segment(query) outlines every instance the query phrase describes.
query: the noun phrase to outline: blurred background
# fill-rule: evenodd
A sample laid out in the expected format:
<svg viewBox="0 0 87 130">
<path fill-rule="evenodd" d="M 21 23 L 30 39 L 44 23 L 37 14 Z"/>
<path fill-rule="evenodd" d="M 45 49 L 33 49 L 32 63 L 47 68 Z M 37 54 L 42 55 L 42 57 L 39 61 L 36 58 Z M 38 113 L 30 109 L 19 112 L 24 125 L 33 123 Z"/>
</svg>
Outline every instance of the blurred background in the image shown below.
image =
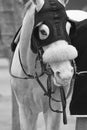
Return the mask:
<svg viewBox="0 0 87 130">
<path fill-rule="evenodd" d="M 0 130 L 11 130 L 11 109 L 12 111 L 11 102 L 11 95 L 10 80 L 9 69 L 9 65 L 12 55 L 12 51 L 11 53 L 10 47 L 12 40 L 16 32 L 20 26 L 22 22 L 23 12 L 24 7 L 25 3 L 29 0 L 0 0 Z M 70 0 L 66 8 L 67 9 L 79 9 L 87 11 L 87 0 Z M 75 128 L 75 119 L 73 118 L 69 118 L 69 126 L 63 127 L 60 129 L 62 130 L 66 128 L 68 130 L 74 130 Z"/>
<path fill-rule="evenodd" d="M 9 67 L 10 62 L 12 55 L 12 53 L 10 47 L 12 40 L 16 32 L 21 24 L 22 20 L 22 11 L 24 7 L 24 3 L 22 1 L 14 0 L 0 0 L 0 130 L 11 130 L 11 122 L 12 114 L 11 116 L 12 111 L 11 92 L 10 82 Z"/>
</svg>

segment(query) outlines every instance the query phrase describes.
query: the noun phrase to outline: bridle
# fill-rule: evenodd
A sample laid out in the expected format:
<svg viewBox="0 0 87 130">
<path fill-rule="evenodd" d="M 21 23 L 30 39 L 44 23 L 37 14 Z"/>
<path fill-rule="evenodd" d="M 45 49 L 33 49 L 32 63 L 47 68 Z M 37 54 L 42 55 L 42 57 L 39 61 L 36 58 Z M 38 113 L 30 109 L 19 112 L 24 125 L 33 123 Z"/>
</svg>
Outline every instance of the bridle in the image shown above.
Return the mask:
<svg viewBox="0 0 87 130">
<path fill-rule="evenodd" d="M 60 100 L 53 98 L 53 94 L 55 94 L 55 91 L 53 89 L 53 85 L 54 85 L 52 81 L 52 77 L 54 74 L 49 64 L 44 63 L 43 60 L 42 56 L 44 52 L 43 50 L 43 46 L 38 47 L 38 40 L 34 37 L 33 36 L 31 40 L 34 40 L 31 45 L 34 45 L 32 46 L 31 47 L 32 51 L 37 55 L 35 62 L 35 68 L 37 68 L 37 62 L 39 62 L 41 67 L 41 72 L 39 75 L 36 71 L 33 75 L 29 74 L 26 72 L 22 63 L 20 52 L 20 50 L 18 50 L 19 61 L 23 72 L 24 72 L 25 76 L 24 77 L 16 76 L 13 74 L 12 75 L 11 68 L 11 63 L 10 66 L 9 72 L 10 70 L 10 75 L 14 78 L 26 80 L 29 79 L 36 80 L 39 85 L 42 89 L 44 93 L 44 96 L 47 96 L 49 99 L 49 106 L 52 111 L 58 113 L 63 113 L 63 120 L 64 124 L 67 124 L 66 109 L 66 102 L 67 96 L 65 96 L 65 94 L 63 86 L 60 86 L 59 88 L 60 92 L 61 100 Z M 54 13 L 52 17 L 52 18 L 55 22 L 56 28 L 60 30 L 61 30 L 63 24 L 63 29 L 62 34 L 58 34 L 60 32 L 56 32 L 55 31 L 55 35 L 56 33 L 60 36 L 55 40 L 64 39 L 65 39 L 69 41 L 67 34 L 65 30 L 65 25 L 67 20 L 68 20 L 65 13 L 64 12 L 65 11 L 63 6 L 61 6 L 58 2 L 57 0 L 57 4 L 62 8 L 63 8 L 63 11 L 60 12 L 63 13 L 64 13 L 65 20 L 63 19 L 60 21 L 57 21 L 59 20 L 57 19 L 62 17 L 59 15 L 57 15 L 56 10 L 58 11 L 58 7 L 56 5 L 56 0 L 55 1 L 51 0 L 49 0 L 49 3 L 46 4 L 49 4 L 50 3 L 49 10 L 52 9 L 51 11 L 55 12 Z M 60 103 L 61 101 L 62 106 L 62 110 L 55 110 L 52 106 L 52 101 L 57 102 L 55 103 Z M 44 76 L 42 75 L 47 75 L 47 87 L 46 89 L 40 80 L 40 77 Z M 74 70 L 74 74 L 72 79 L 75 79 L 76 70 L 76 66 L 74 60 L 72 62 Z M 13 43 L 11 44 L 15 45 L 13 44 L 15 40 L 15 39 L 21 28 L 20 26 L 20 28 L 16 34 L 13 40 Z M 38 19 L 37 17 L 36 22 L 37 24 L 39 19 L 40 21 L 40 17 L 41 15 L 37 13 Z M 71 84 L 75 85 L 73 84 L 75 83 L 71 83 L 70 87 L 73 85 Z M 64 21 L 62 24 L 61 26 L 61 21 Z M 44 19 L 44 14 L 43 17 L 42 19 Z M 48 40 L 47 45 L 49 42 Z M 54 40 L 56 38 L 55 36 Z M 53 39 L 48 39 L 51 40 Z M 37 41 L 36 43 L 34 42 Z M 35 46 L 36 48 L 33 47 Z M 51 5 L 51 9 L 50 7 Z M 55 17 L 54 15 L 55 13 Z M 59 24 L 60 22 L 60 26 Z M 67 35 L 64 35 L 65 34 Z"/>
</svg>

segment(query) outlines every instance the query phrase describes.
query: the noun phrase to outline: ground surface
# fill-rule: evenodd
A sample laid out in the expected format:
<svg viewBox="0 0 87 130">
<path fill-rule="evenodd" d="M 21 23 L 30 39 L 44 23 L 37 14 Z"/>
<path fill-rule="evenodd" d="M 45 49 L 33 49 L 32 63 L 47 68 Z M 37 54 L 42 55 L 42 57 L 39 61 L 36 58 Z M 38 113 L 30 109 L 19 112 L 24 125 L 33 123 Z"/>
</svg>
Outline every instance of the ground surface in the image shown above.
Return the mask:
<svg viewBox="0 0 87 130">
<path fill-rule="evenodd" d="M 8 68 L 8 62 L 5 60 L 0 60 L 0 130 L 11 130 L 11 95 L 10 82 L 10 78 Z M 68 120 L 68 125 L 64 126 L 65 125 L 61 124 L 61 130 L 75 130 L 75 118 L 72 117 L 72 119 L 69 115 Z M 39 117 L 38 130 L 44 130 L 44 126 L 42 112 Z"/>
</svg>

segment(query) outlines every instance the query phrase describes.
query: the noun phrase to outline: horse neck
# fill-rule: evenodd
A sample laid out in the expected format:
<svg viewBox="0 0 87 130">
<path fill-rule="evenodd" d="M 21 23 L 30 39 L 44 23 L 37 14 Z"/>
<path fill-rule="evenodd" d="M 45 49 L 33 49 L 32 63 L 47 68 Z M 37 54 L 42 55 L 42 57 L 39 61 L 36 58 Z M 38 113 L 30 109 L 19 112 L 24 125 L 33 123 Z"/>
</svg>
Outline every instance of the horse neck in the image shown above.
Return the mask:
<svg viewBox="0 0 87 130">
<path fill-rule="evenodd" d="M 27 11 L 23 20 L 21 31 L 19 44 L 20 54 L 23 65 L 27 68 L 27 55 L 31 41 L 32 29 L 33 31 L 34 24 L 34 20 L 35 6 L 34 4 L 29 5 L 31 6 Z"/>
<path fill-rule="evenodd" d="M 29 46 L 27 54 L 27 61 L 28 73 L 33 74 L 35 74 L 35 63 L 37 55 L 38 54 L 34 54 Z M 41 69 L 39 67 L 36 69 Z"/>
<path fill-rule="evenodd" d="M 23 66 L 25 70 L 26 72 L 27 70 L 27 73 L 31 74 L 35 72 L 35 63 L 36 57 L 37 55 L 33 53 L 30 47 L 30 43 L 29 42 L 26 46 L 25 44 L 23 48 L 23 45 L 21 49 L 19 46 L 21 60 Z"/>
</svg>

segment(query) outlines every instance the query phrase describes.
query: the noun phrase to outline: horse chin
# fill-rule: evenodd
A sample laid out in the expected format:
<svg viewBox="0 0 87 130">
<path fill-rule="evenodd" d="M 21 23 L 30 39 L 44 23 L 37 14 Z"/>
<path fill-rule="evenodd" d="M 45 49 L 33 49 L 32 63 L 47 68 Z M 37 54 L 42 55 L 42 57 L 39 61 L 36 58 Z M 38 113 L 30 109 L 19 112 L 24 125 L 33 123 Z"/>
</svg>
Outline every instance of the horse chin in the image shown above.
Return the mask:
<svg viewBox="0 0 87 130">
<path fill-rule="evenodd" d="M 53 81 L 54 85 L 58 87 L 64 86 L 65 87 L 70 85 L 71 80 L 66 80 L 68 81 L 61 80 L 55 77 L 54 76 Z"/>
<path fill-rule="evenodd" d="M 53 78 L 53 82 L 54 90 L 58 89 L 62 87 L 63 87 L 63 88 L 65 92 L 66 97 L 70 97 L 69 96 L 71 92 L 71 80 L 65 81 L 67 82 L 58 80 L 54 77 Z"/>
</svg>

